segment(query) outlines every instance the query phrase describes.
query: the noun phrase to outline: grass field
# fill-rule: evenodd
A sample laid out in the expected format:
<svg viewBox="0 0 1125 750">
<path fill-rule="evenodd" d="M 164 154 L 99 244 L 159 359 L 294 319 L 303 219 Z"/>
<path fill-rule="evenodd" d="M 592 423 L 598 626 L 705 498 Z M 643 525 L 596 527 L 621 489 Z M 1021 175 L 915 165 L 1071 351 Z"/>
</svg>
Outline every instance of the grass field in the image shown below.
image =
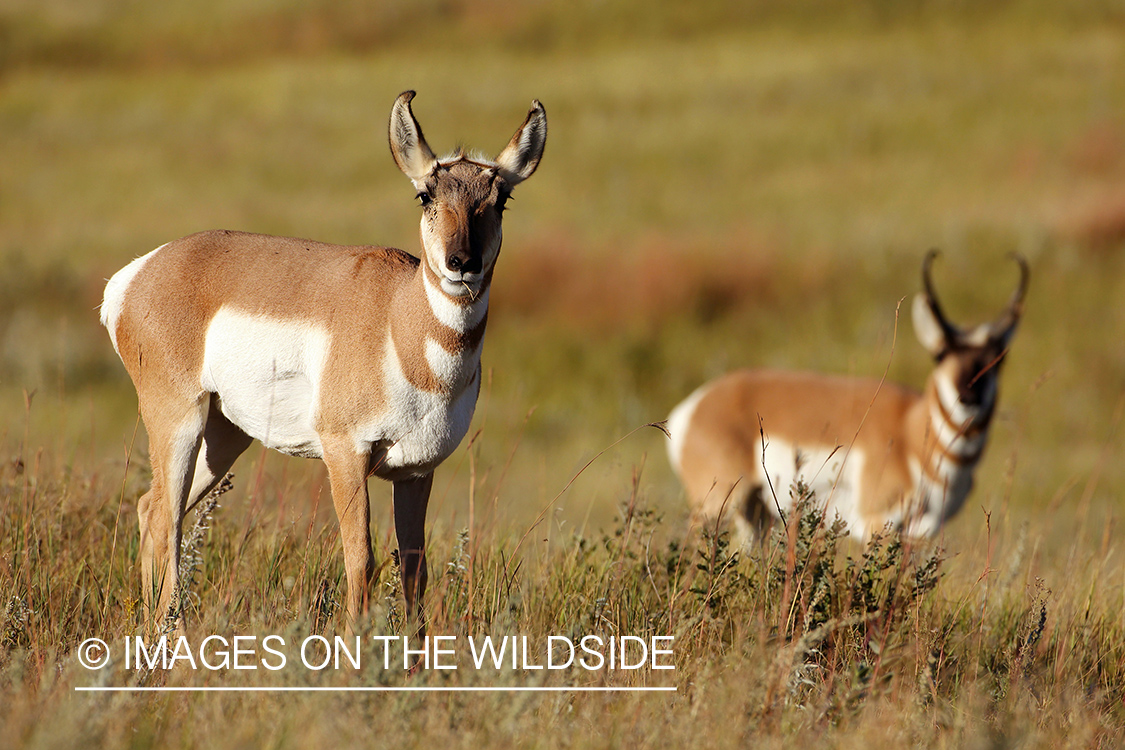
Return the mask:
<svg viewBox="0 0 1125 750">
<path fill-rule="evenodd" d="M 438 4 L 197 0 L 190 5 L 12 0 L 0 4 L 0 581 L 0 744 L 6 747 L 195 745 L 303 747 L 316 743 L 476 746 L 764 745 L 1117 746 L 1125 742 L 1125 570 L 1118 529 L 1125 486 L 1125 7 L 1112 0 L 1065 3 L 852 2 L 640 4 L 451 2 Z M 132 258 L 187 232 L 218 227 L 417 249 L 417 207 L 385 144 L 389 105 L 407 87 L 431 145 L 499 150 L 537 97 L 547 108 L 551 130 L 542 167 L 515 195 L 493 293 L 481 399 L 470 437 L 438 472 L 430 508 L 431 632 L 459 636 L 675 635 L 675 671 L 617 672 L 433 671 L 405 680 L 397 670 L 140 674 L 119 664 L 95 674 L 76 664 L 76 645 L 93 635 L 117 644 L 140 629 L 135 502 L 147 486 L 147 446 L 128 379 L 96 317 L 104 280 Z M 973 496 L 936 545 L 903 548 L 890 538 L 864 549 L 808 519 L 746 556 L 693 529 L 654 422 L 701 382 L 737 366 L 771 365 L 873 375 L 921 385 L 930 366 L 897 304 L 918 290 L 921 258 L 930 246 L 944 250 L 934 276 L 952 317 L 975 322 L 997 313 L 1017 281 L 1011 250 L 1028 256 L 1033 270 L 1026 314 L 1004 370 L 999 412 Z M 283 634 L 288 642 L 342 632 L 343 562 L 322 465 L 250 449 L 197 546 L 190 633 Z M 674 685 L 675 694 L 85 694 L 74 686 L 115 685 Z M 393 550 L 389 487 L 371 485 L 378 559 Z M 390 565 L 380 576 L 375 633 L 402 629 Z"/>
</svg>

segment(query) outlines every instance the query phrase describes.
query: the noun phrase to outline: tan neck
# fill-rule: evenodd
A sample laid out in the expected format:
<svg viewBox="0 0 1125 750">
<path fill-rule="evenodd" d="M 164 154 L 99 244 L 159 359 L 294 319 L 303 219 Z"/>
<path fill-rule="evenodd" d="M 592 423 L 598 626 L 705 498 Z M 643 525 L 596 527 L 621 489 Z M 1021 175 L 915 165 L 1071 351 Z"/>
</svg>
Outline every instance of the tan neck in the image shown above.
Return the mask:
<svg viewBox="0 0 1125 750">
<path fill-rule="evenodd" d="M 931 376 L 927 382 L 922 397 L 911 409 L 908 420 L 916 455 L 925 471 L 932 477 L 938 477 L 962 470 L 972 471 L 982 454 L 987 441 L 992 409 L 988 407 L 977 409 L 964 406 L 952 396 L 949 388 L 943 397 L 935 376 Z"/>
<path fill-rule="evenodd" d="M 479 365 L 481 346 L 486 326 L 491 270 L 485 275 L 478 293 L 471 296 L 453 297 L 441 290 L 440 281 L 423 259 L 413 277 L 397 292 L 395 303 L 391 306 L 389 339 L 407 379 L 412 385 L 424 391 L 454 395 L 461 393 L 471 382 Z"/>
</svg>

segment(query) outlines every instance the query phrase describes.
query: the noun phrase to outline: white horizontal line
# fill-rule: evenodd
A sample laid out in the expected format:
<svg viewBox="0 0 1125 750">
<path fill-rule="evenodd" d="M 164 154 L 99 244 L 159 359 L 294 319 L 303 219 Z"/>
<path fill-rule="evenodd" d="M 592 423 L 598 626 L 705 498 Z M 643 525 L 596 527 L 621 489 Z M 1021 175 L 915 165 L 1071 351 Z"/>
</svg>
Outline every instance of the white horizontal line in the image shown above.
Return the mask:
<svg viewBox="0 0 1125 750">
<path fill-rule="evenodd" d="M 665 687 L 557 686 L 506 687 L 488 686 L 464 686 L 442 687 L 438 686 L 396 687 L 358 686 L 329 687 L 263 686 L 236 687 L 232 686 L 185 686 L 181 687 L 167 686 L 131 687 L 124 686 L 92 687 L 77 686 L 73 690 L 83 692 L 675 692 L 679 689 L 674 686 Z"/>
</svg>

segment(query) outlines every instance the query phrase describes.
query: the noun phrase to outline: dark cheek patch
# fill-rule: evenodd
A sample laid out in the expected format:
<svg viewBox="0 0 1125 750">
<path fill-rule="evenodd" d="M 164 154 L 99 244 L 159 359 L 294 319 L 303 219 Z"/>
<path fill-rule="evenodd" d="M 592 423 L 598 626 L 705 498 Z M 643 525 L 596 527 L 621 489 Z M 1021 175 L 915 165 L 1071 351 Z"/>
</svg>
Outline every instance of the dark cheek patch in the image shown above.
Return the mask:
<svg viewBox="0 0 1125 750">
<path fill-rule="evenodd" d="M 972 404 L 979 400 L 979 397 L 983 389 L 981 387 L 984 381 L 976 376 L 976 372 L 966 371 L 960 376 L 958 387 L 960 397 L 963 402 Z"/>
</svg>

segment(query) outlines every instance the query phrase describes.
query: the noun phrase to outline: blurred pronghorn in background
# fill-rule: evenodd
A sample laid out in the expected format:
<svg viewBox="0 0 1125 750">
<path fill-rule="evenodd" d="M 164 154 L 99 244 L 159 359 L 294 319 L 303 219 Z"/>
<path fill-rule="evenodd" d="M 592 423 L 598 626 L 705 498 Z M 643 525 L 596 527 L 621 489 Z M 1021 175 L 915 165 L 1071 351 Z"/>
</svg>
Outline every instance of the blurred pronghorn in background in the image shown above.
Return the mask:
<svg viewBox="0 0 1125 750">
<path fill-rule="evenodd" d="M 998 319 L 962 330 L 944 315 L 931 281 L 931 267 L 937 251 L 929 252 L 922 266 L 923 291 L 914 298 L 912 314 L 916 336 L 936 363 L 921 392 L 877 379 L 770 370 L 740 370 L 701 386 L 673 410 L 668 420 L 670 461 L 683 482 L 695 515 L 704 521 L 732 515 L 744 540 L 793 507 L 791 488 L 798 479 L 814 492 L 829 521 L 838 515 L 860 539 L 890 524 L 911 536 L 933 535 L 961 508 L 973 485 L 973 474 L 985 448 L 997 400 L 1000 369 L 1021 316 L 1029 279 L 1028 264 L 1015 255 L 1021 273 L 1018 287 Z"/>
</svg>

